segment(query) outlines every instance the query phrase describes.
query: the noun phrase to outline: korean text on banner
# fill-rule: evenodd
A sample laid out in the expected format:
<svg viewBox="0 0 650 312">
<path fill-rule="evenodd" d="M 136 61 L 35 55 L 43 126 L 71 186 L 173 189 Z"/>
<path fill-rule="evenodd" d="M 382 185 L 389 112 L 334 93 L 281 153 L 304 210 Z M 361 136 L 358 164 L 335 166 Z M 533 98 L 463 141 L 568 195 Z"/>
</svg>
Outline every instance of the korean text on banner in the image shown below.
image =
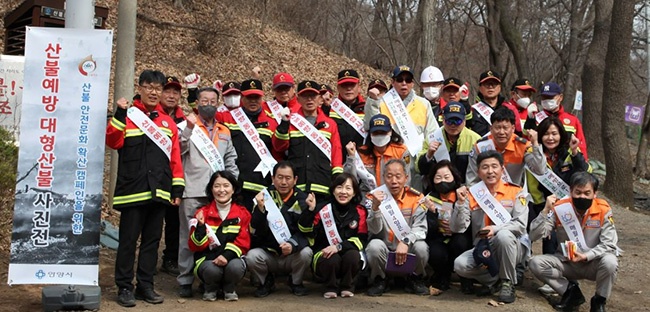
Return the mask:
<svg viewBox="0 0 650 312">
<path fill-rule="evenodd" d="M 0 55 L 0 126 L 8 130 L 13 133 L 16 141 L 18 142 L 19 136 L 20 110 L 20 106 L 22 102 L 24 67 L 24 56 Z"/>
</svg>

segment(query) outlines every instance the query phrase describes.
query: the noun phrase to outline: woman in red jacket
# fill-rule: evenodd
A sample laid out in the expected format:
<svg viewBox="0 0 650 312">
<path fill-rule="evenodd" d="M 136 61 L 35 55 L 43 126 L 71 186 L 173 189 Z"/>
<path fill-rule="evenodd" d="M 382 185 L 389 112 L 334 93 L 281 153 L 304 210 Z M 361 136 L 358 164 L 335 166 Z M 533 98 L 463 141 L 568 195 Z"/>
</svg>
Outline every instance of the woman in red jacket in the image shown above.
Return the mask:
<svg viewBox="0 0 650 312">
<path fill-rule="evenodd" d="M 233 201 L 239 195 L 241 188 L 236 179 L 229 171 L 218 171 L 212 175 L 206 188 L 209 204 L 196 211 L 195 219 L 190 220 L 190 227 L 189 247 L 194 253 L 195 264 L 194 271 L 195 275 L 204 283 L 205 290 L 202 300 L 213 301 L 217 300 L 217 292 L 222 289 L 226 301 L 235 301 L 239 299 L 235 291 L 235 287 L 245 274 L 246 268 L 245 263 L 242 257 L 250 248 L 250 238 L 249 227 L 251 216 L 245 207 Z"/>
</svg>

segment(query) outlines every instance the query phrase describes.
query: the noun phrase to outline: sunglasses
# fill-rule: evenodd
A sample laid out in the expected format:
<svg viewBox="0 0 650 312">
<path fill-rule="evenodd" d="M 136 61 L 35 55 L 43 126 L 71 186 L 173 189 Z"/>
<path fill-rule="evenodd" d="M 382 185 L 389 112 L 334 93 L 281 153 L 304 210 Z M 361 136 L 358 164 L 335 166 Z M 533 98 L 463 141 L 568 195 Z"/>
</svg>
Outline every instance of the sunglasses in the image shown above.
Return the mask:
<svg viewBox="0 0 650 312">
<path fill-rule="evenodd" d="M 405 82 L 408 83 L 412 83 L 413 81 L 413 77 L 400 77 L 402 76 L 395 78 L 395 81 L 399 83 Z"/>
<path fill-rule="evenodd" d="M 452 126 L 453 125 L 459 126 L 460 125 L 464 122 L 463 121 L 462 119 L 454 118 L 449 118 L 451 119 L 446 119 L 444 120 L 445 124 Z"/>
</svg>

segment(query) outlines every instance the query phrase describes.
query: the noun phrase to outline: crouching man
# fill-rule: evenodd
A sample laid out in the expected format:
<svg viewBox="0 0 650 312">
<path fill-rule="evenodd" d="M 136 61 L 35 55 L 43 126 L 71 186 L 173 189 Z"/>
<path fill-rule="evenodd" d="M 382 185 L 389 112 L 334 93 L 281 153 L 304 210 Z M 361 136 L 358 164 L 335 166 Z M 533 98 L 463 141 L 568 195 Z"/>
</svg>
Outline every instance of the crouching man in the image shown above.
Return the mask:
<svg viewBox="0 0 650 312">
<path fill-rule="evenodd" d="M 565 311 L 573 310 L 586 301 L 576 281 L 580 279 L 596 280 L 596 293 L 591 299 L 591 311 L 605 311 L 605 302 L 610 295 L 617 273 L 617 243 L 618 239 L 613 220 L 611 208 L 604 199 L 596 198 L 599 182 L 591 173 L 579 172 L 572 176 L 570 182 L 571 197 L 558 200 L 555 195 L 548 196 L 545 207 L 531 224 L 530 235 L 533 241 L 547 236 L 555 230 L 560 244 L 555 255 L 537 255 L 530 260 L 530 271 L 539 279 L 553 288 L 562 298 L 560 302 L 554 305 L 555 309 Z M 562 250 L 568 246 L 566 253 Z"/>
</svg>

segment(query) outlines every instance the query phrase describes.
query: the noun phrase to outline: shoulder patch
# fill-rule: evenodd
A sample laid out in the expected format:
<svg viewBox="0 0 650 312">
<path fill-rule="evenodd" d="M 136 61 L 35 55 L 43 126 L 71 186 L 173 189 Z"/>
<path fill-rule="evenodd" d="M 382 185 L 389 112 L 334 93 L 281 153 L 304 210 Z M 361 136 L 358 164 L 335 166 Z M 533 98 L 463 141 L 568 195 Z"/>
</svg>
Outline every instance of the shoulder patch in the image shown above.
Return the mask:
<svg viewBox="0 0 650 312">
<path fill-rule="evenodd" d="M 266 110 L 264 110 L 265 114 L 269 117 L 275 119 L 274 115 L 270 112 Z"/>
<path fill-rule="evenodd" d="M 614 222 L 613 215 L 611 215 L 608 217 L 608 221 L 613 225 L 614 225 Z"/>
<path fill-rule="evenodd" d="M 421 192 L 411 187 L 408 187 L 407 190 L 410 193 L 417 195 L 421 195 Z"/>
<path fill-rule="evenodd" d="M 525 144 L 529 141 L 527 139 L 517 136 L 516 135 L 515 141 L 521 143 Z"/>
<path fill-rule="evenodd" d="M 407 165 L 410 164 L 411 158 L 411 156 L 409 155 L 405 156 L 403 159 L 404 161 Z"/>
</svg>

